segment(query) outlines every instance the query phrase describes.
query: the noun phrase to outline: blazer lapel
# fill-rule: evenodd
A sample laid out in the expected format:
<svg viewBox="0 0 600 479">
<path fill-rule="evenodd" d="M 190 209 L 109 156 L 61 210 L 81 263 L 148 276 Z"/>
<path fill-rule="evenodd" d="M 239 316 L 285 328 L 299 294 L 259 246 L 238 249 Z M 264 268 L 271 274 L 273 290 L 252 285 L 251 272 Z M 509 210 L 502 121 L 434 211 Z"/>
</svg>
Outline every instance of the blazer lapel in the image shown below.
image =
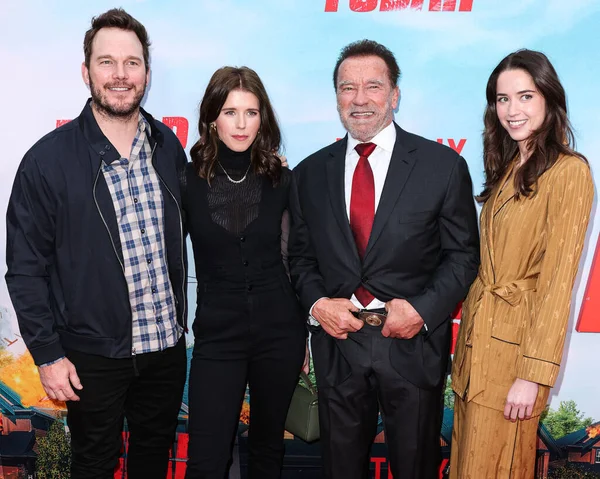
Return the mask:
<svg viewBox="0 0 600 479">
<path fill-rule="evenodd" d="M 329 188 L 329 196 L 333 212 L 344 237 L 355 257 L 358 259 L 358 253 L 348 218 L 345 200 L 345 155 L 347 143 L 347 134 L 345 138 L 337 142 L 329 153 L 330 156 L 326 159 L 326 168 L 327 180 Z"/>
<path fill-rule="evenodd" d="M 396 124 L 396 139 L 384 185 L 378 207 L 375 216 L 371 233 L 365 254 L 365 261 L 386 224 L 389 217 L 392 212 L 397 201 L 416 162 L 416 156 L 414 152 L 417 148 L 412 143 L 406 133 Z"/>
</svg>

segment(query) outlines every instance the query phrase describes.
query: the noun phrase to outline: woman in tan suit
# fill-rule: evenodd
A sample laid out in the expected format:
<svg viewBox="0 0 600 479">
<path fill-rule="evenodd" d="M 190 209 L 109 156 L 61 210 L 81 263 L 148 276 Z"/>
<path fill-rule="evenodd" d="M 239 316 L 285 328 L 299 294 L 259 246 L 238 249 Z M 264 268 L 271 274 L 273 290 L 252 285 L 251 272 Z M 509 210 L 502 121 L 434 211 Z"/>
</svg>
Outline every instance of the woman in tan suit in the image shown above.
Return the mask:
<svg viewBox="0 0 600 479">
<path fill-rule="evenodd" d="M 583 245 L 593 197 L 593 186 L 587 159 L 573 149 L 573 135 L 567 115 L 565 92 L 553 67 L 544 54 L 523 49 L 507 56 L 493 71 L 487 85 L 484 142 L 485 186 L 478 199 L 483 205 L 480 222 L 481 236 L 481 267 L 464 304 L 452 375 L 452 386 L 456 394 L 450 479 L 534 478 L 537 426 L 550 390 L 558 376 L 569 315 L 572 290 Z"/>
</svg>

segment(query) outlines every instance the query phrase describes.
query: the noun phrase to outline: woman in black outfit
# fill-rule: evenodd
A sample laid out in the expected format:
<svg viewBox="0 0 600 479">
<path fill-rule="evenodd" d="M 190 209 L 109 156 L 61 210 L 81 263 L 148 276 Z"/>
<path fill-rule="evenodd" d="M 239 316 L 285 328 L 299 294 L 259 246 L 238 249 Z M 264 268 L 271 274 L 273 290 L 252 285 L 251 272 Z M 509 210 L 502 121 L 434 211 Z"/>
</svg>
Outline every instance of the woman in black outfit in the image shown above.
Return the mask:
<svg viewBox="0 0 600 479">
<path fill-rule="evenodd" d="M 288 279 L 282 258 L 282 220 L 287 207 L 291 173 L 274 153 L 280 149 L 280 131 L 263 84 L 255 72 L 247 68 L 224 67 L 215 72 L 208 85 L 200 107 L 199 140 L 191 149 L 192 163 L 188 165 L 183 195 L 187 229 L 192 241 L 198 285 L 197 309 L 193 329 L 195 339 L 189 386 L 190 407 L 189 428 L 190 438 L 186 479 L 221 479 L 226 478 L 231 460 L 231 452 L 246 386 L 250 388 L 249 479 L 279 478 L 284 453 L 283 436 L 287 410 L 305 358 L 306 338 L 305 320 Z"/>
</svg>

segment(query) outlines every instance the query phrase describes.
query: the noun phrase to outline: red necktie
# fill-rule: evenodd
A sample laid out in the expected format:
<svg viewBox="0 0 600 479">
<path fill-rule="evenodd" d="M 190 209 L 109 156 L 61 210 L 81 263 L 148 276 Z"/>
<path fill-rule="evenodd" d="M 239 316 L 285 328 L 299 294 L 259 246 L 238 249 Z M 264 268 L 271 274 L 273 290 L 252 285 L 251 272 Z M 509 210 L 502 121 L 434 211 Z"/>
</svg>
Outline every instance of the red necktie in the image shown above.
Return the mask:
<svg viewBox="0 0 600 479">
<path fill-rule="evenodd" d="M 371 232 L 375 213 L 375 193 L 374 178 L 372 170 L 368 160 L 369 155 L 375 150 L 376 146 L 374 143 L 360 143 L 355 148 L 360 157 L 353 176 L 350 209 L 350 224 L 361 261 L 363 260 L 364 256 Z M 365 308 L 375 297 L 361 285 L 355 292 L 355 296 Z"/>
</svg>

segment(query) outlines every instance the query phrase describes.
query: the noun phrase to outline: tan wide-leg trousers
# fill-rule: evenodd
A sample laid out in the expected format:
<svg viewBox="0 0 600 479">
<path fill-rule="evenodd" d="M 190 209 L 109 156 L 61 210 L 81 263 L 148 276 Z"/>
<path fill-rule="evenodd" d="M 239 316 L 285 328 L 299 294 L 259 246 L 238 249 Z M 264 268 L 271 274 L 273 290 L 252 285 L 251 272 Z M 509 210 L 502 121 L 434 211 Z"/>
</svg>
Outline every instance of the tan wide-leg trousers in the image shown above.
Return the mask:
<svg viewBox="0 0 600 479">
<path fill-rule="evenodd" d="M 450 479 L 534 479 L 537 442 L 537 432 L 539 416 L 523 421 L 518 420 L 514 423 L 505 419 L 502 411 L 492 409 L 470 402 L 463 401 L 460 397 L 455 396 L 454 421 L 452 437 L 450 467 Z"/>
</svg>

